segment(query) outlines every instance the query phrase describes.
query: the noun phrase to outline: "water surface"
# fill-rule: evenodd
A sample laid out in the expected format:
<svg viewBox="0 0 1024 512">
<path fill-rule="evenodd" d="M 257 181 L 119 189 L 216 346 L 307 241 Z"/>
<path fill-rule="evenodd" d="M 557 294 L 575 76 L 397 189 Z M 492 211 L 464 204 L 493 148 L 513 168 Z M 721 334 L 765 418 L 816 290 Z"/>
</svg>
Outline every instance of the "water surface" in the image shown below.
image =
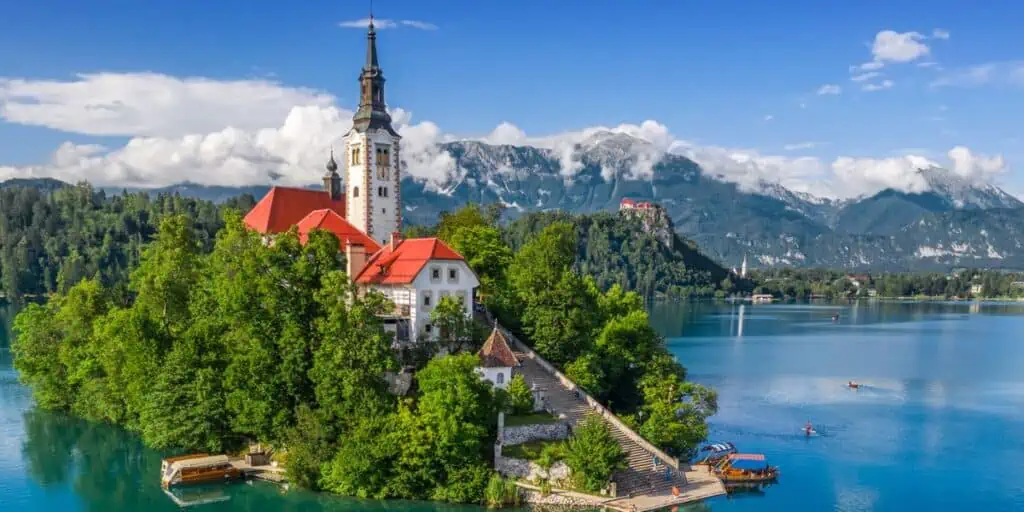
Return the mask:
<svg viewBox="0 0 1024 512">
<path fill-rule="evenodd" d="M 689 369 L 691 379 L 713 386 L 719 393 L 719 413 L 710 422 L 713 441 L 734 441 L 742 451 L 763 453 L 782 470 L 780 481 L 760 494 L 710 502 L 713 511 L 782 510 L 896 511 L 901 510 L 1024 510 L 1024 306 L 1015 304 L 862 302 L 850 305 L 752 305 L 660 303 L 652 306 L 652 323 L 667 336 L 672 351 Z M 809 419 L 822 435 L 807 439 L 799 429 Z M 859 391 L 847 388 L 850 379 L 864 385 Z"/>
</svg>

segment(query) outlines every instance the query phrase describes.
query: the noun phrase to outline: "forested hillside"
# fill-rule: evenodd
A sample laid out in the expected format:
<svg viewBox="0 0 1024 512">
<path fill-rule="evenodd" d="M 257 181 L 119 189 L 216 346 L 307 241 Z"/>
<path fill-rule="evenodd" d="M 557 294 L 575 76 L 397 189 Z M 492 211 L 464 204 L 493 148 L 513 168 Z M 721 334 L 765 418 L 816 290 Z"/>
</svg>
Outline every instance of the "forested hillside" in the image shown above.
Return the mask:
<svg viewBox="0 0 1024 512">
<path fill-rule="evenodd" d="M 168 194 L 149 195 L 145 193 L 108 194 L 89 185 L 63 186 L 33 181 L 24 184 L 8 182 L 0 191 L 0 280 L 5 297 L 17 302 L 25 296 L 65 291 L 85 277 L 98 277 L 104 285 L 121 286 L 126 282 L 129 270 L 137 266 L 143 245 L 151 241 L 161 220 L 170 215 L 183 214 L 191 220 L 191 227 L 204 252 L 211 249 L 215 234 L 223 225 L 220 210 L 227 206 L 246 211 L 253 205 L 251 197 L 236 198 L 219 205 L 206 201 Z"/>
<path fill-rule="evenodd" d="M 517 249 L 553 222 L 568 222 L 574 226 L 578 238 L 577 265 L 581 272 L 593 276 L 600 289 L 606 289 L 615 283 L 627 291 L 635 291 L 644 296 L 710 296 L 720 289 L 724 293 L 739 289 L 746 290 L 752 286 L 748 282 L 735 282 L 729 271 L 700 252 L 694 242 L 680 238 L 669 225 L 661 227 L 675 238 L 671 248 L 662 243 L 654 232 L 647 232 L 639 219 L 614 213 L 574 214 L 548 212 L 527 214 L 509 223 L 505 228 L 505 235 L 512 248 Z"/>
</svg>

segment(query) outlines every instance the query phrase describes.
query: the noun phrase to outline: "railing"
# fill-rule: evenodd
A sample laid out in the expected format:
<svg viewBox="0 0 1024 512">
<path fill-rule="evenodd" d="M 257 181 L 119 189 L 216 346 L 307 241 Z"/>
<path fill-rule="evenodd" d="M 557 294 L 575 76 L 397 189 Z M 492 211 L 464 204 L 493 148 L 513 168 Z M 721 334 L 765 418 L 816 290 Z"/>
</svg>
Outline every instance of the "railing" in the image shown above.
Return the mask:
<svg viewBox="0 0 1024 512">
<path fill-rule="evenodd" d="M 512 343 L 517 351 L 524 353 L 546 371 L 558 379 L 561 384 L 569 390 L 578 392 L 582 398 L 606 420 L 620 430 L 624 435 L 675 470 L 679 472 L 679 460 L 668 455 L 650 443 L 620 420 L 616 415 L 579 387 L 575 383 L 518 339 L 513 334 L 503 327 L 497 326 Z"/>
</svg>

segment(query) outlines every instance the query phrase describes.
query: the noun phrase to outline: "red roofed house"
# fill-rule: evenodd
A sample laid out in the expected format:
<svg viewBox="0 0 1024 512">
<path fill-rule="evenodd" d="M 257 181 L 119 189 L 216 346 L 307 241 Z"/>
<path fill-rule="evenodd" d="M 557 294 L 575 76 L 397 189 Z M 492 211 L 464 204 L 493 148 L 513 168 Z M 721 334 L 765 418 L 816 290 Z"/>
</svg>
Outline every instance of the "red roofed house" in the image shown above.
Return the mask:
<svg viewBox="0 0 1024 512">
<path fill-rule="evenodd" d="M 480 285 L 478 278 L 465 262 L 464 258 L 437 238 L 402 239 L 396 232 L 388 244 L 369 257 L 361 271 L 355 274 L 355 281 L 361 286 L 379 291 L 396 304 L 395 329 L 403 339 L 401 320 L 408 320 L 409 341 L 414 342 L 421 336 L 436 336 L 437 332 L 430 323 L 430 312 L 443 297 L 454 297 L 463 303 L 467 316 L 472 314 L 473 290 Z M 390 322 L 386 322 L 386 327 L 390 330 Z"/>
<path fill-rule="evenodd" d="M 463 302 L 467 316 L 472 314 L 473 291 L 480 283 L 461 255 L 436 238 L 401 240 L 401 171 L 399 155 L 400 135 L 393 129 L 384 99 L 384 78 L 378 63 L 374 25 L 371 20 L 369 26 L 366 62 L 360 75 L 360 103 L 354 116 L 352 128 L 345 136 L 345 147 L 341 161 L 346 167 L 344 188 L 333 150 L 327 163 L 322 190 L 282 187 L 273 187 L 245 217 L 245 223 L 252 229 L 264 235 L 266 240 L 297 225 L 301 241 L 305 242 L 312 229 L 326 229 L 337 236 L 346 255 L 348 275 L 363 288 L 379 291 L 396 303 L 395 312 L 385 318 L 385 328 L 396 333 L 396 342 L 413 341 L 423 335 L 436 335 L 430 323 L 430 313 L 441 298 L 452 295 Z"/>
<path fill-rule="evenodd" d="M 502 331 L 495 327 L 490 335 L 478 353 L 482 363 L 477 369 L 483 379 L 489 381 L 497 388 L 506 389 L 512 377 L 513 368 L 518 367 L 520 363 L 509 345 L 508 341 Z"/>
</svg>

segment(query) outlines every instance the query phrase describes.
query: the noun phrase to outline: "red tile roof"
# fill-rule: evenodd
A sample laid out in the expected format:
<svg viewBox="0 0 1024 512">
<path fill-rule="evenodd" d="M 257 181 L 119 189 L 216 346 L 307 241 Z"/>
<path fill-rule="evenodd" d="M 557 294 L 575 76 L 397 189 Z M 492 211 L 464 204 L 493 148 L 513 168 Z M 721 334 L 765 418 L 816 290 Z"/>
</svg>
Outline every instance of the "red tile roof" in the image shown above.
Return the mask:
<svg viewBox="0 0 1024 512">
<path fill-rule="evenodd" d="M 409 284 L 413 281 L 429 260 L 465 260 L 461 255 L 436 238 L 418 238 L 414 239 L 401 240 L 392 251 L 392 244 L 387 244 L 369 258 L 364 268 L 356 278 L 356 282 L 363 284 Z"/>
<path fill-rule="evenodd" d="M 313 211 L 328 208 L 344 218 L 345 214 L 344 198 L 337 200 L 332 200 L 326 191 L 287 187 L 275 186 L 264 196 L 244 218 L 245 223 L 252 229 L 264 234 L 278 233 L 286 231 Z"/>
<path fill-rule="evenodd" d="M 310 213 L 297 223 L 299 236 L 302 243 L 306 242 L 309 232 L 314 229 L 322 229 L 332 232 L 339 239 L 340 249 L 344 250 L 349 243 L 364 246 L 367 254 L 372 254 L 380 250 L 381 246 L 351 224 L 335 211 L 328 209 L 320 209 Z"/>
<path fill-rule="evenodd" d="M 496 326 L 478 353 L 481 360 L 481 366 L 486 368 L 505 367 L 514 367 L 519 365 L 519 362 L 511 349 L 505 336 Z"/>
<path fill-rule="evenodd" d="M 635 201 L 631 199 L 627 198 L 623 198 L 620 203 L 622 205 L 635 205 Z"/>
</svg>

